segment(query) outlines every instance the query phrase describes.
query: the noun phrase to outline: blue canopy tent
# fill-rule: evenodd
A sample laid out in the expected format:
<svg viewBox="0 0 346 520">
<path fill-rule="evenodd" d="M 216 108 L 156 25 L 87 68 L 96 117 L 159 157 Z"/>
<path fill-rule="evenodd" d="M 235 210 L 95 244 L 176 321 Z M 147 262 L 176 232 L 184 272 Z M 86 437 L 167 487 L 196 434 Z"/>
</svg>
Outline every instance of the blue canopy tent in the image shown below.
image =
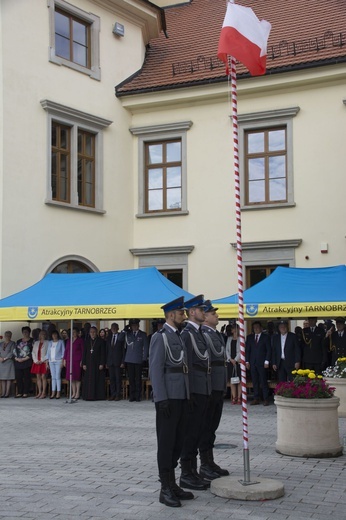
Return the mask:
<svg viewBox="0 0 346 520">
<path fill-rule="evenodd" d="M 346 316 L 346 265 L 340 265 L 326 268 L 295 268 L 279 267 L 268 277 L 254 286 L 244 291 L 244 318 L 250 319 L 257 318 L 303 318 L 311 316 L 322 318 L 329 317 Z M 212 301 L 219 308 L 218 312 L 221 318 L 234 318 L 238 316 L 238 295 L 234 294 L 228 297 Z"/>
<path fill-rule="evenodd" d="M 191 299 L 193 295 L 185 291 L 171 282 L 154 267 L 149 268 L 95 273 L 65 274 L 49 274 L 36 284 L 20 292 L 0 300 L 0 321 L 31 321 L 90 319 L 100 319 L 107 320 L 133 318 L 140 318 L 145 319 L 162 317 L 162 305 L 181 296 Z"/>
</svg>

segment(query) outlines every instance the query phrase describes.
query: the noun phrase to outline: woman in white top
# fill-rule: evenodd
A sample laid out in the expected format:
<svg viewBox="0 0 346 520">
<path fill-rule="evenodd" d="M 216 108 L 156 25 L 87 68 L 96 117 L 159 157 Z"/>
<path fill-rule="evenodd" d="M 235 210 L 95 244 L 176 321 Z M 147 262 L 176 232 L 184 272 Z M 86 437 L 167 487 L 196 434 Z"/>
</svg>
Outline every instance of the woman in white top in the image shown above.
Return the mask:
<svg viewBox="0 0 346 520">
<path fill-rule="evenodd" d="M 51 375 L 51 388 L 52 392 L 50 398 L 51 399 L 55 398 L 60 400 L 61 386 L 61 371 L 63 364 L 63 359 L 64 355 L 65 347 L 64 341 L 59 338 L 59 334 L 57 330 L 52 330 L 52 339 L 49 343 L 47 353 L 47 360 L 49 364 Z"/>
</svg>

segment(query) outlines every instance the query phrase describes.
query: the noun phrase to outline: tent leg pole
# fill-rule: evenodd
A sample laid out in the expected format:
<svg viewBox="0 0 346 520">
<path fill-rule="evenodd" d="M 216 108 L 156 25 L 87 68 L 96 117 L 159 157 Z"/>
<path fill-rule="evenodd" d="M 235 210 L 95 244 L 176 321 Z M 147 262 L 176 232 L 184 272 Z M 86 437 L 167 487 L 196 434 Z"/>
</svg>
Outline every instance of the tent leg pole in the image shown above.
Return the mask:
<svg viewBox="0 0 346 520">
<path fill-rule="evenodd" d="M 72 363 L 73 351 L 72 347 L 73 341 L 73 320 L 71 320 L 70 327 L 70 353 L 69 374 L 69 399 L 65 401 L 68 404 L 73 404 L 79 401 L 75 400 L 72 400 Z"/>
</svg>

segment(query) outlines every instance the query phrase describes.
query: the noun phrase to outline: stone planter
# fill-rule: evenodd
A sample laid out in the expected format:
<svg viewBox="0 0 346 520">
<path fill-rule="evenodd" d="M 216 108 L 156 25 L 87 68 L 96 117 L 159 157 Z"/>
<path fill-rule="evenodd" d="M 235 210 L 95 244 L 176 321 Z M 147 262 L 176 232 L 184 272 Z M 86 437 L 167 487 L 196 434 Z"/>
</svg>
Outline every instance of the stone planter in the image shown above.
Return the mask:
<svg viewBox="0 0 346 520">
<path fill-rule="evenodd" d="M 346 379 L 342 378 L 325 378 L 325 379 L 329 386 L 334 387 L 336 388 L 335 393 L 334 395 L 340 399 L 340 405 L 338 409 L 338 416 L 342 418 L 346 418 Z"/>
<path fill-rule="evenodd" d="M 313 457 L 317 458 L 336 457 L 342 455 L 343 449 L 340 443 L 338 421 L 338 414 L 339 398 L 335 397 L 322 399 L 298 399 L 275 396 L 275 404 L 277 408 L 277 434 L 276 451 L 284 455 L 304 457 Z"/>
</svg>

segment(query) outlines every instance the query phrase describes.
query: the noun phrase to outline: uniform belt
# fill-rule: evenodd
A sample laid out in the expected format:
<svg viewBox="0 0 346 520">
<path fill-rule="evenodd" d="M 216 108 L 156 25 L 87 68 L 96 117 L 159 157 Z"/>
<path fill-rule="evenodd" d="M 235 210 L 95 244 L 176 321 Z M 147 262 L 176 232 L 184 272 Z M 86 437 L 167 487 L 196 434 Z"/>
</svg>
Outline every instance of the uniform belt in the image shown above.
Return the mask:
<svg viewBox="0 0 346 520">
<path fill-rule="evenodd" d="M 167 373 L 184 373 L 184 367 L 182 366 L 178 367 L 165 367 L 164 372 Z"/>
<path fill-rule="evenodd" d="M 208 366 L 203 366 L 195 364 L 193 364 L 193 369 L 197 371 L 206 372 L 206 374 L 209 370 L 208 371 Z"/>
<path fill-rule="evenodd" d="M 224 361 L 212 361 L 211 364 L 211 366 L 220 366 L 224 367 L 226 366 Z"/>
</svg>

